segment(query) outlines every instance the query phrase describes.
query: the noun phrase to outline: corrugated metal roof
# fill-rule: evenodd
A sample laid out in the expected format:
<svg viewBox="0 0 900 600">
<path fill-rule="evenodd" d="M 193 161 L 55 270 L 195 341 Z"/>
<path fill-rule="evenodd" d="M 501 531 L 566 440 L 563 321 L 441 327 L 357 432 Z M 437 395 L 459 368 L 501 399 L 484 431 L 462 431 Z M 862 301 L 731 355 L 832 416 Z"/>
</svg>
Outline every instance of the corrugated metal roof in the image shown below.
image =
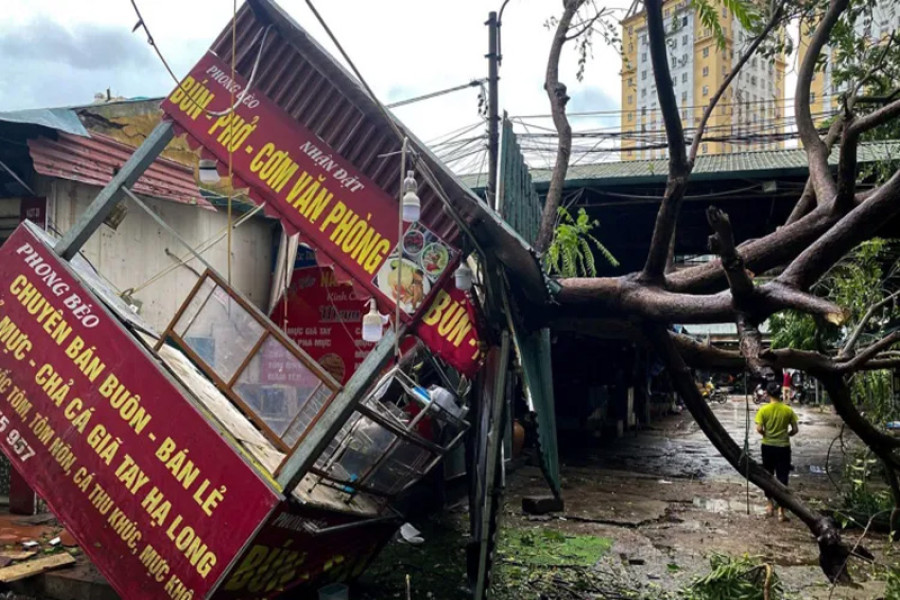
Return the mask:
<svg viewBox="0 0 900 600">
<path fill-rule="evenodd" d="M 91 137 L 82 137 L 60 132 L 56 140 L 42 137 L 27 140 L 35 171 L 40 174 L 102 187 L 106 185 L 134 152 L 134 148 L 103 135 L 95 134 Z M 151 197 L 170 200 L 186 204 L 195 204 L 215 211 L 209 202 L 203 198 L 195 181 L 193 171 L 189 168 L 170 160 L 157 158 L 131 189 L 136 193 Z"/>
<path fill-rule="evenodd" d="M 40 126 L 71 134 L 85 137 L 89 135 L 75 111 L 67 108 L 43 108 L 41 109 L 34 109 L 0 112 L 0 121 L 5 122 Z"/>
<path fill-rule="evenodd" d="M 504 115 L 502 131 L 502 143 L 499 169 L 500 173 L 499 194 L 501 215 L 523 238 L 533 243 L 538 235 L 543 204 L 534 187 L 531 176 L 510 121 Z"/>
<path fill-rule="evenodd" d="M 399 187 L 401 141 L 374 101 L 357 80 L 272 0 L 249 0 L 240 9 L 236 18 L 236 71 L 248 80 L 259 53 L 259 44 L 254 43 L 264 28 L 271 24 L 253 81 L 252 93 L 262 93 L 355 166 L 389 195 L 396 197 Z M 395 118 L 394 123 L 408 137 L 420 161 L 427 163 L 456 213 L 465 222 L 484 250 L 504 263 L 535 300 L 546 300 L 546 288 L 540 267 L 527 243 L 523 240 L 481 201 L 418 140 Z M 422 203 L 422 222 L 449 243 L 460 245 L 460 234 L 456 222 L 445 210 L 443 203 L 433 187 L 420 177 L 419 197 Z M 232 28 L 230 23 L 210 48 L 219 56 L 230 62 L 232 50 Z"/>
<path fill-rule="evenodd" d="M 767 175 L 804 174 L 808 171 L 807 155 L 803 149 L 797 148 L 697 156 L 692 178 L 697 180 L 730 178 L 738 174 L 762 177 Z M 572 166 L 567 172 L 567 184 L 596 180 L 609 184 L 620 183 L 664 182 L 668 171 L 667 159 L 624 161 Z M 858 163 L 864 163 L 900 159 L 900 141 L 862 143 L 858 153 Z M 534 184 L 548 184 L 552 173 L 551 169 L 536 169 L 531 171 Z M 476 185 L 478 175 L 469 175 L 462 178 L 467 184 Z M 836 147 L 829 159 L 830 164 L 836 166 L 838 162 L 838 151 Z"/>
</svg>

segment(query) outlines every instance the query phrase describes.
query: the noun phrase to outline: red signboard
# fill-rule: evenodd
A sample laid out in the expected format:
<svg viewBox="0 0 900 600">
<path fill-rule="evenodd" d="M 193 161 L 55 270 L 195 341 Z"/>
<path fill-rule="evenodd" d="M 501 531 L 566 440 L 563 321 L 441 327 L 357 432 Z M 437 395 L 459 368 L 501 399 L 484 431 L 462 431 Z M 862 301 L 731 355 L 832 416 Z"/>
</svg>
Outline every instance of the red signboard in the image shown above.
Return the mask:
<svg viewBox="0 0 900 600">
<path fill-rule="evenodd" d="M 337 280 L 332 269 L 324 267 L 309 267 L 294 270 L 291 283 L 286 292 L 286 297 L 277 304 L 270 318 L 278 325 L 305 351 L 328 371 L 340 383 L 345 383 L 360 365 L 374 345 L 362 340 L 361 331 L 362 318 L 367 310 L 364 300 L 357 298 L 352 285 Z"/>
<path fill-rule="evenodd" d="M 437 354 L 458 371 L 470 377 L 474 376 L 482 364 L 482 346 L 476 325 L 476 316 L 474 307 L 467 293 L 456 289 L 453 280 L 449 279 L 445 285 L 437 291 L 431 304 L 416 328 L 416 335 Z"/>
<path fill-rule="evenodd" d="M 22 225 L 0 249 L 0 449 L 61 520 L 121 596 L 129 599 L 200 598 L 210 595 L 231 564 L 281 498 L 198 411 L 139 344 L 68 271 L 68 266 Z"/>
<path fill-rule="evenodd" d="M 216 600 L 223 599 L 232 600 L 278 596 L 279 592 L 299 586 L 313 590 L 328 583 L 351 580 L 357 578 L 394 533 L 399 525 L 398 520 L 387 518 L 369 518 L 319 510 L 311 506 L 285 502 L 280 505 L 241 556 L 215 596 Z"/>
<path fill-rule="evenodd" d="M 186 132 L 224 165 L 231 164 L 235 175 L 251 189 L 251 193 L 280 215 L 283 221 L 302 233 L 304 239 L 379 300 L 383 307 L 391 308 L 398 296 L 406 320 L 425 306 L 432 287 L 437 285 L 456 252 L 420 224 L 410 227 L 404 223 L 404 232 L 410 231 L 408 247 L 398 245 L 398 202 L 315 135 L 285 113 L 274 102 L 254 90 L 242 98 L 241 92 L 248 84 L 237 73 L 232 80 L 231 68 L 212 53 L 208 53 L 162 104 L 162 109 Z"/>
</svg>

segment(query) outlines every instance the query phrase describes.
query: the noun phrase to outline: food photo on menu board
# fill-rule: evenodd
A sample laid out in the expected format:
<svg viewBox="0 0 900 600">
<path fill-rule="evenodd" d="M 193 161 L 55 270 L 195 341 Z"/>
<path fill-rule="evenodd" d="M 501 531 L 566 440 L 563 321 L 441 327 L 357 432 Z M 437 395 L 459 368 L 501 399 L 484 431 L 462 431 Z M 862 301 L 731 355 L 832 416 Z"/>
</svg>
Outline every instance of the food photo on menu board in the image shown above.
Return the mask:
<svg viewBox="0 0 900 600">
<path fill-rule="evenodd" d="M 450 248 L 436 235 L 418 222 L 405 231 L 400 247 L 400 256 L 397 247 L 375 276 L 374 284 L 395 302 L 399 301 L 401 309 L 410 314 L 417 311 L 451 261 L 452 256 Z"/>
</svg>

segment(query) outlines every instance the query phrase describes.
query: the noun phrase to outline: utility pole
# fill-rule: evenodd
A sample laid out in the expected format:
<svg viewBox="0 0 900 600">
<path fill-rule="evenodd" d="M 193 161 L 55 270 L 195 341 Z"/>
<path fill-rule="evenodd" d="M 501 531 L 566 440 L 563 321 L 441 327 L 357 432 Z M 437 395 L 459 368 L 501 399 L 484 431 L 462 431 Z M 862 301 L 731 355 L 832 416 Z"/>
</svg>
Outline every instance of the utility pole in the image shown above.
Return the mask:
<svg viewBox="0 0 900 600">
<path fill-rule="evenodd" d="M 491 11 L 487 23 L 489 33 L 489 51 L 486 56 L 489 63 L 488 88 L 488 179 L 486 189 L 486 198 L 488 205 L 494 209 L 499 210 L 498 202 L 496 196 L 496 188 L 499 154 L 499 117 L 498 98 L 499 68 L 501 57 L 499 51 L 499 30 L 500 24 L 497 12 Z"/>
</svg>

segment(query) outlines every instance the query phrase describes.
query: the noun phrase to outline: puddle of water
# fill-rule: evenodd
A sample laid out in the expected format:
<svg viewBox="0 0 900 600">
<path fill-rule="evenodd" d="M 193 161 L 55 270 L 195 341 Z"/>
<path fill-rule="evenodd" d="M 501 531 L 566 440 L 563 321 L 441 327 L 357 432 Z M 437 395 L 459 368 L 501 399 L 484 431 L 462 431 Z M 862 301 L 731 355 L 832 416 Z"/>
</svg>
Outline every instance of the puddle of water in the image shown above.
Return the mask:
<svg viewBox="0 0 900 600">
<path fill-rule="evenodd" d="M 727 513 L 742 513 L 746 514 L 747 508 L 747 504 L 745 499 L 731 499 L 711 498 L 693 497 L 692 505 L 710 512 L 718 513 L 722 514 Z M 765 512 L 765 507 L 757 505 L 751 501 L 750 506 L 750 514 L 761 514 Z"/>
</svg>

